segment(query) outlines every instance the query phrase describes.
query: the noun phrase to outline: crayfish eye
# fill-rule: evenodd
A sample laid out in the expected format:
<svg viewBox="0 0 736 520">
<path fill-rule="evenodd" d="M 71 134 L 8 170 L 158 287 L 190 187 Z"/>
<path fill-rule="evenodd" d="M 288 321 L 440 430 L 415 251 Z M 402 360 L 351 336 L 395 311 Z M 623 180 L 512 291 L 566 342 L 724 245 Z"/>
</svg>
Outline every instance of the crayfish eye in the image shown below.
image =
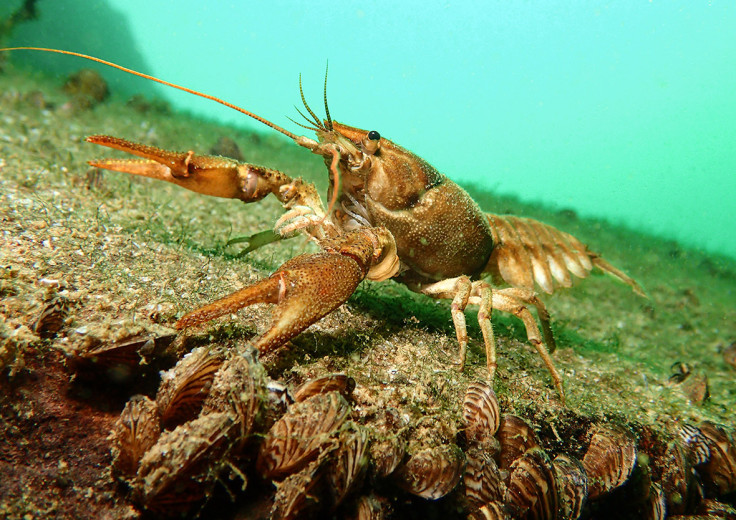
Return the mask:
<svg viewBox="0 0 736 520">
<path fill-rule="evenodd" d="M 366 137 L 362 141 L 362 147 L 364 152 L 370 155 L 374 154 L 379 150 L 380 146 L 380 134 L 376 131 L 369 131 Z"/>
</svg>

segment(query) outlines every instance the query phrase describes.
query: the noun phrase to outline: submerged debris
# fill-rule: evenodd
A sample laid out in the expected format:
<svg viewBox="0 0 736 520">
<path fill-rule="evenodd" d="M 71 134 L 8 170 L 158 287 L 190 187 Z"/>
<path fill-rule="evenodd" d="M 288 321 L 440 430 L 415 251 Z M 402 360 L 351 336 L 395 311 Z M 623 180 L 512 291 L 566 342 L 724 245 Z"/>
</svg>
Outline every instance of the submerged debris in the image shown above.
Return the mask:
<svg viewBox="0 0 736 520">
<path fill-rule="evenodd" d="M 11 36 L 17 26 L 23 23 L 34 20 L 38 18 L 38 12 L 36 6 L 38 0 L 23 0 L 23 2 L 11 13 L 6 17 L 0 20 L 0 47 L 4 47 L 6 43 Z M 2 64 L 6 57 L 0 55 L 0 71 L 2 68 Z"/>
<path fill-rule="evenodd" d="M 736 369 L 736 342 L 732 342 L 731 344 L 726 347 L 723 351 L 723 358 L 726 363 L 732 367 Z"/>
<path fill-rule="evenodd" d="M 209 152 L 210 154 L 220 156 L 239 161 L 245 161 L 245 157 L 236 142 L 231 137 L 221 136 L 215 144 L 210 148 Z"/>
<path fill-rule="evenodd" d="M 92 105 L 104 101 L 109 95 L 109 89 L 107 83 L 98 71 L 91 69 L 82 69 L 77 72 L 69 76 L 63 87 L 64 92 L 73 97 L 80 97 L 87 98 Z"/>
</svg>

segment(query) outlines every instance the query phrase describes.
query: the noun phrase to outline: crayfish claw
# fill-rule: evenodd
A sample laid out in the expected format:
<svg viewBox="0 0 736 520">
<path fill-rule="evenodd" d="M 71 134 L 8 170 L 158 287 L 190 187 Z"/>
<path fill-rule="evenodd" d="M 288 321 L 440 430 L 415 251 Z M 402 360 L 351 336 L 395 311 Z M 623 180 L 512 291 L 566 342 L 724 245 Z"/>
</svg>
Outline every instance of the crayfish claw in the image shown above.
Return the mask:
<svg viewBox="0 0 736 520">
<path fill-rule="evenodd" d="M 219 156 L 199 155 L 192 151 L 178 152 L 167 150 L 106 135 L 94 135 L 86 138 L 87 142 L 127 152 L 141 159 L 105 159 L 89 161 L 90 166 L 166 181 L 195 192 L 217 197 L 239 199 L 245 202 L 254 202 L 262 199 L 272 192 L 284 204 L 282 189 L 286 185 L 291 189 L 286 191 L 290 199 L 301 198 L 313 201 L 315 190 L 311 185 L 300 180 L 295 180 L 280 171 L 242 162 Z"/>
<path fill-rule="evenodd" d="M 244 288 L 205 306 L 188 313 L 176 322 L 175 327 L 180 330 L 197 326 L 224 315 L 229 314 L 256 303 L 278 303 L 278 280 L 271 277 Z"/>
<path fill-rule="evenodd" d="M 345 255 L 323 252 L 314 254 L 301 255 L 285 263 L 270 277 L 240 290 L 183 316 L 175 325 L 177 329 L 190 328 L 257 303 L 268 303 L 275 304 L 269 329 L 254 340 L 254 347 L 265 353 L 285 343 L 344 303 L 352 294 L 366 274 L 355 259 Z"/>
<path fill-rule="evenodd" d="M 393 238 L 383 229 L 367 229 L 346 234 L 336 239 L 322 241 L 325 250 L 319 253 L 301 255 L 285 263 L 268 278 L 255 283 L 183 316 L 175 325 L 177 329 L 190 328 L 257 303 L 274 303 L 269 329 L 253 341 L 254 347 L 265 353 L 282 345 L 347 301 L 373 266 L 392 259 L 385 256 L 393 250 Z"/>
</svg>

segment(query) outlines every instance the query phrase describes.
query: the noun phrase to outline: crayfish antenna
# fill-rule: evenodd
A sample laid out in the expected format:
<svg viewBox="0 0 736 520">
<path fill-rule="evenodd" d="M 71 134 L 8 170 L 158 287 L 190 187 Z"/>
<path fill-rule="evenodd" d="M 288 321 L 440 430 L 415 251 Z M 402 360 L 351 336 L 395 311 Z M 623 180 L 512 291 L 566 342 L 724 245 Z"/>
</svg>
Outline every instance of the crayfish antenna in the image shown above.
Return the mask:
<svg viewBox="0 0 736 520">
<path fill-rule="evenodd" d="M 213 101 L 239 112 L 285 135 L 294 141 L 298 141 L 298 136 L 258 115 L 226 101 L 220 98 L 160 79 L 154 76 L 139 72 L 102 59 L 76 52 L 50 48 L 32 47 L 13 47 L 9 48 L 0 48 L 0 52 L 20 50 L 29 50 L 62 54 L 78 57 L 102 64 L 133 75 L 141 77 L 164 85 L 173 88 Z"/>
</svg>

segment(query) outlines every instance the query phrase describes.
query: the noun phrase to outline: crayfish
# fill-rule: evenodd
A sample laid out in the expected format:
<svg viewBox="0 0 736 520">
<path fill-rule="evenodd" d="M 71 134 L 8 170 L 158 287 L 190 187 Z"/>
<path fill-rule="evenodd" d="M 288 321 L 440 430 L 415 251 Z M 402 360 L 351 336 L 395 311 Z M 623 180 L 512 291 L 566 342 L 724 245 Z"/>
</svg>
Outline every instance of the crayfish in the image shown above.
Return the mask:
<svg viewBox="0 0 736 520">
<path fill-rule="evenodd" d="M 556 348 L 546 307 L 534 291 L 537 286 L 547 294 L 572 285 L 572 276 L 585 278 L 595 266 L 624 282 L 639 294 L 644 294 L 639 284 L 569 234 L 533 219 L 484 213 L 468 193 L 421 158 L 377 133 L 338 123 L 331 118 L 327 102 L 325 77 L 324 119 L 320 119 L 308 105 L 300 85 L 301 98 L 308 115 L 299 112 L 316 138 L 298 136 L 255 114 L 214 97 L 200 93 L 86 55 L 51 49 L 25 48 L 62 53 L 89 59 L 216 101 L 257 120 L 324 158 L 331 181 L 326 209 L 314 185 L 272 169 L 216 156 L 199 155 L 191 151 L 179 153 L 98 134 L 86 138 L 87 142 L 128 152 L 142 159 L 106 159 L 89 161 L 92 166 L 166 181 L 202 194 L 255 202 L 273 193 L 287 211 L 275 224 L 274 232 L 283 238 L 300 232 L 321 246 L 322 252 L 297 256 L 283 264 L 271 276 L 183 316 L 176 324 L 177 330 L 190 328 L 256 303 L 274 303 L 270 328 L 253 340 L 253 346 L 263 353 L 281 346 L 347 301 L 363 279 L 379 281 L 391 279 L 406 285 L 411 290 L 434 298 L 451 300 L 451 313 L 459 346 L 457 364 L 464 367 L 468 339 L 464 312 L 468 305 L 479 305 L 478 320 L 483 335 L 489 376 L 492 381 L 497 365 L 491 316 L 493 309 L 514 314 L 524 323 L 528 339 L 541 356 L 563 401 L 562 379 L 549 356 Z M 535 307 L 542 331 L 529 310 Z"/>
</svg>

